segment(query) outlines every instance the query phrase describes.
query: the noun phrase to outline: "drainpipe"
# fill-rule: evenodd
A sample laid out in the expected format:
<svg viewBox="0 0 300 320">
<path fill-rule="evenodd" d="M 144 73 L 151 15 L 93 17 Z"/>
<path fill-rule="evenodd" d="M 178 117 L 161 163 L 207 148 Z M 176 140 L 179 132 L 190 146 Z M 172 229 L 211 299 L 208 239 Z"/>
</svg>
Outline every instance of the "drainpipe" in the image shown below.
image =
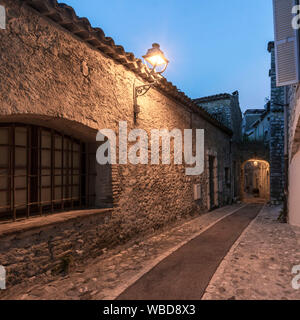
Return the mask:
<svg viewBox="0 0 300 320">
<path fill-rule="evenodd" d="M 288 86 L 284 87 L 284 104 L 274 102 L 273 104 L 284 108 L 284 173 L 285 177 L 284 188 L 284 198 L 283 217 L 283 222 L 287 222 L 288 214 L 288 208 L 289 186 L 289 111 L 288 113 L 289 108 L 288 93 Z"/>
<path fill-rule="evenodd" d="M 288 111 L 289 106 L 288 95 L 288 87 L 285 87 L 285 96 L 284 117 L 284 164 L 285 174 L 284 195 L 284 217 L 286 221 L 284 222 L 287 222 L 288 218 L 288 208 L 289 188 L 289 115 Z"/>
</svg>

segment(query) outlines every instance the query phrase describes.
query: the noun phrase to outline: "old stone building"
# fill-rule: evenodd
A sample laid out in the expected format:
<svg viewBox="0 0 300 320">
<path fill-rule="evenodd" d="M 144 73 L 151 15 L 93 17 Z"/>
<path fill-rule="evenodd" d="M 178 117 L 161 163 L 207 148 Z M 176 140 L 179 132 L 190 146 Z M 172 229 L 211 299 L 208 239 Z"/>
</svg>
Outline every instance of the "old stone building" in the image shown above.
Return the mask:
<svg viewBox="0 0 300 320">
<path fill-rule="evenodd" d="M 128 240 L 141 233 L 152 231 L 178 219 L 199 214 L 231 202 L 238 197 L 239 174 L 238 161 L 232 151 L 233 143 L 240 138 L 240 131 L 230 123 L 224 123 L 199 106 L 164 78 L 151 74 L 142 61 L 118 45 L 99 28 L 92 28 L 87 18 L 78 18 L 72 8 L 52 0 L 0 0 L 6 11 L 6 29 L 0 31 L 0 92 L 0 150 L 1 154 L 0 207 L 0 217 L 5 223 L 0 223 L 0 263 L 6 267 L 8 275 L 8 283 L 15 283 L 27 277 L 61 268 L 71 260 L 78 261 L 101 254 L 101 251 Z M 96 141 L 96 135 L 99 129 L 108 128 L 118 133 L 119 121 L 127 121 L 128 129 L 141 128 L 148 132 L 153 129 L 205 129 L 205 165 L 203 174 L 196 176 L 186 176 L 184 165 L 129 165 L 116 164 L 101 166 L 96 161 L 96 151 L 99 145 Z M 148 84 L 155 79 L 159 82 L 146 94 L 139 99 L 140 110 L 137 125 L 134 120 L 133 99 L 133 90 L 136 85 Z M 228 99 L 238 101 L 238 96 L 236 92 Z M 241 117 L 237 109 L 236 117 Z"/>
<path fill-rule="evenodd" d="M 276 87 L 276 70 L 275 61 L 274 42 L 268 42 L 268 50 L 271 55 L 271 67 L 269 71 L 270 81 L 270 100 L 266 103 L 264 108 L 260 109 L 249 109 L 245 111 L 242 123 L 242 129 L 243 141 L 240 147 L 241 155 L 243 158 L 242 162 L 246 165 L 249 160 L 249 167 L 254 162 L 261 161 L 257 167 L 264 168 L 262 181 L 266 182 L 260 183 L 261 187 L 259 188 L 266 199 L 270 200 L 273 204 L 282 203 L 284 199 L 285 167 L 284 161 L 285 125 L 284 107 L 285 101 L 285 87 Z M 242 194 L 248 189 L 253 189 L 252 184 L 245 184 L 245 174 L 244 170 L 248 165 L 242 169 Z M 254 171 L 250 170 L 247 175 L 249 176 Z M 257 178 L 251 177 L 250 181 Z"/>
<path fill-rule="evenodd" d="M 271 199 L 273 202 L 282 201 L 284 197 L 284 183 L 285 179 L 284 154 L 284 128 L 285 124 L 284 115 L 284 111 L 286 88 L 284 87 L 277 87 L 276 82 L 276 70 L 275 59 L 274 42 L 269 42 L 268 49 L 271 55 L 271 67 L 269 73 L 271 81 L 270 110 L 270 141 L 269 145 L 270 151 L 270 175 Z"/>
<path fill-rule="evenodd" d="M 233 131 L 233 141 L 237 142 L 241 142 L 241 133 L 242 113 L 240 108 L 239 99 L 239 93 L 240 92 L 236 91 L 231 94 L 226 93 L 195 99 L 194 102 L 203 108 L 227 127 Z"/>
<path fill-rule="evenodd" d="M 231 141 L 231 168 L 225 169 L 231 177 L 233 184 L 229 186 L 231 196 L 229 195 L 228 199 L 232 199 L 237 200 L 240 196 L 240 183 L 239 179 L 241 170 L 241 166 L 242 162 L 240 155 L 240 146 L 242 135 L 241 127 L 242 123 L 242 113 L 240 108 L 239 99 L 239 93 L 240 92 L 236 91 L 231 94 L 226 93 L 214 95 L 206 97 L 198 98 L 194 100 L 196 104 L 200 107 L 204 109 L 216 119 L 221 122 L 225 126 L 231 129 L 233 133 Z"/>
<path fill-rule="evenodd" d="M 255 108 L 251 109 L 247 109 L 244 113 L 243 115 L 242 126 L 242 132 L 244 138 L 245 134 L 247 136 L 251 133 L 253 124 L 258 121 L 265 112 L 265 110 L 264 109 L 260 109 Z"/>
<path fill-rule="evenodd" d="M 246 141 L 255 141 L 259 142 L 263 141 L 267 148 L 270 140 L 270 122 L 271 118 L 270 113 L 270 102 L 268 102 L 263 109 L 250 109 L 246 110 L 244 114 L 242 130 L 243 134 L 243 139 Z"/>
</svg>

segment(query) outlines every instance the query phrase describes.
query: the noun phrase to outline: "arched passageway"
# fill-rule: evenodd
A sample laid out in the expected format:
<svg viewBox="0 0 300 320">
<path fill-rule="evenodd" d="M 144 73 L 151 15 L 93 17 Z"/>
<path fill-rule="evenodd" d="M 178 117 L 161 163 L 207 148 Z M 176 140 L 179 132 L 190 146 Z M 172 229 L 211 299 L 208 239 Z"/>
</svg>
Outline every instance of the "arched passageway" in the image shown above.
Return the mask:
<svg viewBox="0 0 300 320">
<path fill-rule="evenodd" d="M 242 164 L 241 183 L 241 197 L 244 202 L 268 202 L 270 199 L 270 166 L 268 162 L 264 160 L 252 159 L 246 161 Z"/>
</svg>

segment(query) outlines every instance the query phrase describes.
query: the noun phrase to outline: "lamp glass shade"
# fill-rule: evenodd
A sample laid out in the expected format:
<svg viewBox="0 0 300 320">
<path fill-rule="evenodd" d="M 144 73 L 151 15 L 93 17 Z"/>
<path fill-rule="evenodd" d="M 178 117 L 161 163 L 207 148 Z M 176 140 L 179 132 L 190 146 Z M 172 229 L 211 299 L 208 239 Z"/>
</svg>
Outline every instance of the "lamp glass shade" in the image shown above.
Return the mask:
<svg viewBox="0 0 300 320">
<path fill-rule="evenodd" d="M 148 50 L 146 55 L 142 57 L 148 62 L 148 63 L 154 67 L 168 64 L 169 61 L 168 61 L 164 55 L 164 54 L 160 49 L 160 48 L 159 44 L 154 43 L 152 46 L 152 48 Z"/>
</svg>

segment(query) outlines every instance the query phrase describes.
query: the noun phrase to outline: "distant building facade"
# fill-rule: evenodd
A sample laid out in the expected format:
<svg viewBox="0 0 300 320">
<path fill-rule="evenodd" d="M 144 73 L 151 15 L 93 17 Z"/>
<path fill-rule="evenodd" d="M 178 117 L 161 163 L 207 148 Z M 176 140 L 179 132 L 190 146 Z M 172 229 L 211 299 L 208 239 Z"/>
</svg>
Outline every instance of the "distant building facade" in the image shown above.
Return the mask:
<svg viewBox="0 0 300 320">
<path fill-rule="evenodd" d="M 268 101 L 263 109 L 249 109 L 245 111 L 242 124 L 243 143 L 246 145 L 246 149 L 252 149 L 254 157 L 260 158 L 269 162 L 270 168 L 269 178 L 270 194 L 270 199 L 272 203 L 281 203 L 284 199 L 285 168 L 284 161 L 284 142 L 285 132 L 284 128 L 285 118 L 284 114 L 285 92 L 285 87 L 276 87 L 276 72 L 275 61 L 274 42 L 269 42 L 268 46 L 268 50 L 271 56 L 271 67 L 269 71 L 270 81 L 270 100 Z"/>
<path fill-rule="evenodd" d="M 261 109 L 248 109 L 244 112 L 243 116 L 242 125 L 242 131 L 243 137 L 247 137 L 251 135 L 253 131 L 253 130 L 252 126 L 260 120 L 261 116 L 265 113 L 265 110 Z"/>
<path fill-rule="evenodd" d="M 268 102 L 265 107 L 265 109 L 248 109 L 244 114 L 243 123 L 242 127 L 243 139 L 247 141 L 255 141 L 259 142 L 263 141 L 265 145 L 269 145 L 270 135 L 270 103 Z"/>
<path fill-rule="evenodd" d="M 242 159 L 240 156 L 240 145 L 242 138 L 242 114 L 239 101 L 239 93 L 240 92 L 236 91 L 231 94 L 227 93 L 220 94 L 194 99 L 194 101 L 197 105 L 205 110 L 221 123 L 225 126 L 231 129 L 233 133 L 230 148 L 230 152 L 232 160 L 232 167 L 227 169 L 227 175 L 229 174 L 233 183 L 227 188 L 233 196 L 233 199 L 237 200 L 240 196 L 241 190 L 240 179 Z M 228 194 L 228 200 L 230 197 Z"/>
</svg>

